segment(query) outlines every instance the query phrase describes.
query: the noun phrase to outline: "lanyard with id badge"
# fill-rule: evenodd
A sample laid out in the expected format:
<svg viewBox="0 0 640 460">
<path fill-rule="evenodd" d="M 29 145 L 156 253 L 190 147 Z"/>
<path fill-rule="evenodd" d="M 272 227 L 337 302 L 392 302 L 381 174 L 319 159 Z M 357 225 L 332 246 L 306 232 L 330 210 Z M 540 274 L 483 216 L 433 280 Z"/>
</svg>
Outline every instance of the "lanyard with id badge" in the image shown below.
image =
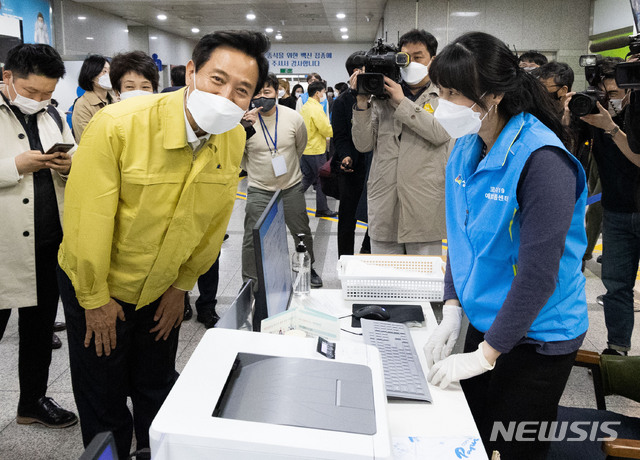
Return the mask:
<svg viewBox="0 0 640 460">
<path fill-rule="evenodd" d="M 258 116 L 262 129 L 264 138 L 272 157 L 272 165 L 276 178 L 287 173 L 287 168 L 284 156 L 279 155 L 277 148 L 278 109 L 276 106 L 276 112 L 275 135 L 272 137 L 263 119 L 259 113 Z"/>
</svg>

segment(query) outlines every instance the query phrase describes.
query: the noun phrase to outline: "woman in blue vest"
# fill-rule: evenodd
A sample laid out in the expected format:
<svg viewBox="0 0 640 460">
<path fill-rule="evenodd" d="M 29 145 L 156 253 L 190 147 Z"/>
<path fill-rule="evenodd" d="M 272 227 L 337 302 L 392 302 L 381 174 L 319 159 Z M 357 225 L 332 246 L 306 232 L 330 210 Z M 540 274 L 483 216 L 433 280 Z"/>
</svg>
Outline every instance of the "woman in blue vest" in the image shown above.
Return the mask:
<svg viewBox="0 0 640 460">
<path fill-rule="evenodd" d="M 425 347 L 431 383 L 444 388 L 452 382 L 460 381 L 487 451 L 499 450 L 503 459 L 544 458 L 550 444 L 544 440 L 550 422 L 556 420 L 557 408 L 577 351 L 583 342 L 588 324 L 581 260 L 586 244 L 584 222 L 586 195 L 585 174 L 580 164 L 563 146 L 564 131 L 547 91 L 534 77 L 519 68 L 517 58 L 503 42 L 488 34 L 475 32 L 460 36 L 436 57 L 430 67 L 431 80 L 440 88 L 440 101 L 434 116 L 456 141 L 446 169 L 446 208 L 448 248 L 443 320 Z M 462 308 L 470 320 L 463 353 L 449 356 L 459 333 Z M 526 426 L 530 442 L 520 442 L 503 433 L 514 432 L 513 422 L 535 422 Z"/>
</svg>

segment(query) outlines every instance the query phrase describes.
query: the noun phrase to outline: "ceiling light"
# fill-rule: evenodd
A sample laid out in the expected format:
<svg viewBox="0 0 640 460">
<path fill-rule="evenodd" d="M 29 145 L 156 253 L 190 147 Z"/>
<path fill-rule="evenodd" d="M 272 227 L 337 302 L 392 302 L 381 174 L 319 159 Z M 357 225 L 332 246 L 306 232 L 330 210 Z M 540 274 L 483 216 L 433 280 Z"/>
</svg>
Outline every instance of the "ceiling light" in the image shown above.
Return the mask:
<svg viewBox="0 0 640 460">
<path fill-rule="evenodd" d="M 199 33 L 200 31 L 200 29 L 195 27 L 194 26 L 191 30 L 192 33 Z"/>
<path fill-rule="evenodd" d="M 273 32 L 273 28 L 269 28 L 271 27 L 265 29 L 266 34 L 267 33 L 271 33 Z"/>
<path fill-rule="evenodd" d="M 249 13 L 246 15 L 246 19 L 250 20 L 254 20 L 256 19 L 256 15 L 253 13 Z"/>
<path fill-rule="evenodd" d="M 77 19 L 80 20 L 85 20 L 87 19 L 86 16 L 78 16 Z"/>
<path fill-rule="evenodd" d="M 159 14 L 158 16 L 157 14 L 157 19 L 163 21 L 167 19 L 167 16 L 164 14 Z"/>
<path fill-rule="evenodd" d="M 123 30 L 125 33 L 129 33 L 128 27 L 127 29 L 123 29 Z"/>
<path fill-rule="evenodd" d="M 276 40 L 281 40 L 283 38 L 281 34 L 279 33 L 275 36 Z"/>
<path fill-rule="evenodd" d="M 344 34 L 346 35 L 342 35 L 342 39 L 348 39 L 349 37 L 349 35 Z"/>
<path fill-rule="evenodd" d="M 480 14 L 480 12 L 473 12 L 461 11 L 459 12 L 453 12 L 452 11 L 451 16 L 458 17 L 474 17 Z"/>
<path fill-rule="evenodd" d="M 348 32 L 348 28 L 344 27 L 342 28 L 340 28 L 340 32 L 344 33 L 347 32 Z"/>
<path fill-rule="evenodd" d="M 155 36 L 150 36 L 149 38 L 152 40 L 155 40 L 159 37 Z"/>
<path fill-rule="evenodd" d="M 344 19 L 346 16 L 346 14 L 344 13 L 337 13 L 336 16 L 338 19 Z"/>
<path fill-rule="evenodd" d="M 94 37 L 86 37 L 87 40 L 94 40 Z"/>
</svg>

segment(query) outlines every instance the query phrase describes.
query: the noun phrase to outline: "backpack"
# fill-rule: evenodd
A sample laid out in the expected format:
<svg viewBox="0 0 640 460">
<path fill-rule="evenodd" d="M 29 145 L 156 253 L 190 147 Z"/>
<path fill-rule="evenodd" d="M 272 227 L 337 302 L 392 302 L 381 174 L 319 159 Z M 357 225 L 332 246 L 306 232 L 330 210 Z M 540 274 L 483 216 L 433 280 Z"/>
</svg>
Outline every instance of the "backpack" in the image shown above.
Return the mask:
<svg viewBox="0 0 640 460">
<path fill-rule="evenodd" d="M 49 114 L 54 120 L 59 129 L 61 134 L 63 133 L 63 122 L 61 117 L 59 113 L 56 108 L 52 105 L 48 105 L 46 110 Z"/>
</svg>

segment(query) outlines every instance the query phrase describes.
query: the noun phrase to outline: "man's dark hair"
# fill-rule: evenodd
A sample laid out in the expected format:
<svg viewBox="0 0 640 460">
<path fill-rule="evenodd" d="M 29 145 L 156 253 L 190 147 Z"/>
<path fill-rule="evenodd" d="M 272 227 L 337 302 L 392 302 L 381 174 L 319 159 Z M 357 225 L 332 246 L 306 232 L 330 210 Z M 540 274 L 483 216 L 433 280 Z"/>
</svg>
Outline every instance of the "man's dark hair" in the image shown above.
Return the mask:
<svg viewBox="0 0 640 460">
<path fill-rule="evenodd" d="M 270 48 L 270 42 L 267 36 L 262 33 L 245 30 L 239 30 L 235 31 L 219 31 L 203 36 L 194 49 L 192 55 L 192 59 L 195 65 L 196 72 L 209 60 L 212 53 L 218 46 L 227 46 L 241 51 L 256 60 L 258 67 L 258 79 L 254 95 L 262 89 L 268 72 L 269 66 L 268 61 L 264 55 Z"/>
<path fill-rule="evenodd" d="M 308 82 L 312 79 L 314 79 L 318 81 L 322 81 L 323 80 L 321 76 L 317 73 L 312 73 L 308 75 L 307 74 L 306 81 Z"/>
<path fill-rule="evenodd" d="M 121 81 L 124 75 L 131 71 L 141 75 L 151 82 L 154 93 L 158 89 L 159 75 L 157 66 L 153 59 L 145 53 L 141 51 L 132 51 L 134 52 L 122 53 L 113 57 L 110 68 L 110 78 L 113 88 L 121 93 Z"/>
<path fill-rule="evenodd" d="M 317 81 L 312 83 L 308 86 L 308 93 L 309 97 L 312 97 L 318 92 L 325 89 L 325 84 L 321 81 Z"/>
<path fill-rule="evenodd" d="M 540 67 L 534 71 L 534 75 L 541 79 L 546 80 L 553 77 L 554 84 L 560 87 L 567 86 L 569 92 L 571 91 L 574 80 L 574 73 L 572 69 L 568 64 L 556 61 L 552 61 Z"/>
<path fill-rule="evenodd" d="M 540 66 L 547 64 L 548 60 L 546 56 L 539 52 L 534 50 L 530 50 L 520 55 L 517 62 L 524 62 L 522 61 L 532 62 Z"/>
<path fill-rule="evenodd" d="M 279 84 L 278 79 L 273 73 L 268 73 L 266 78 L 265 79 L 263 87 L 264 87 L 268 86 L 272 88 L 277 92 L 279 88 Z"/>
<path fill-rule="evenodd" d="M 404 34 L 399 38 L 398 45 L 398 49 L 400 49 L 407 44 L 420 43 L 424 44 L 431 56 L 431 57 L 435 56 L 437 52 L 438 44 L 437 40 L 431 33 L 427 32 L 423 29 L 412 29 Z"/>
<path fill-rule="evenodd" d="M 355 70 L 356 69 L 360 67 L 362 67 L 362 65 L 358 66 L 359 65 L 356 65 L 357 58 L 355 57 L 364 55 L 367 53 L 364 51 L 357 51 L 353 53 L 346 59 L 345 65 L 348 75 L 351 76 Z"/>
<path fill-rule="evenodd" d="M 186 66 L 182 65 L 177 65 L 179 66 L 174 66 L 171 70 L 171 82 L 172 86 L 186 86 L 185 78 L 186 70 Z"/>
<path fill-rule="evenodd" d="M 602 80 L 607 79 L 615 78 L 616 68 L 619 63 L 624 62 L 623 58 L 617 57 L 604 57 L 600 65 L 600 69 L 602 77 Z"/>
<path fill-rule="evenodd" d="M 78 85 L 85 91 L 94 91 L 94 84 L 93 80 L 101 73 L 104 68 L 105 64 L 109 60 L 105 57 L 100 55 L 89 55 L 84 61 L 78 77 Z"/>
<path fill-rule="evenodd" d="M 54 48 L 49 45 L 43 44 L 20 44 L 10 49 L 4 66 L 4 70 L 11 71 L 15 78 L 27 78 L 31 74 L 54 79 L 59 79 L 63 77 L 66 72 L 64 64 L 59 54 Z"/>
</svg>

